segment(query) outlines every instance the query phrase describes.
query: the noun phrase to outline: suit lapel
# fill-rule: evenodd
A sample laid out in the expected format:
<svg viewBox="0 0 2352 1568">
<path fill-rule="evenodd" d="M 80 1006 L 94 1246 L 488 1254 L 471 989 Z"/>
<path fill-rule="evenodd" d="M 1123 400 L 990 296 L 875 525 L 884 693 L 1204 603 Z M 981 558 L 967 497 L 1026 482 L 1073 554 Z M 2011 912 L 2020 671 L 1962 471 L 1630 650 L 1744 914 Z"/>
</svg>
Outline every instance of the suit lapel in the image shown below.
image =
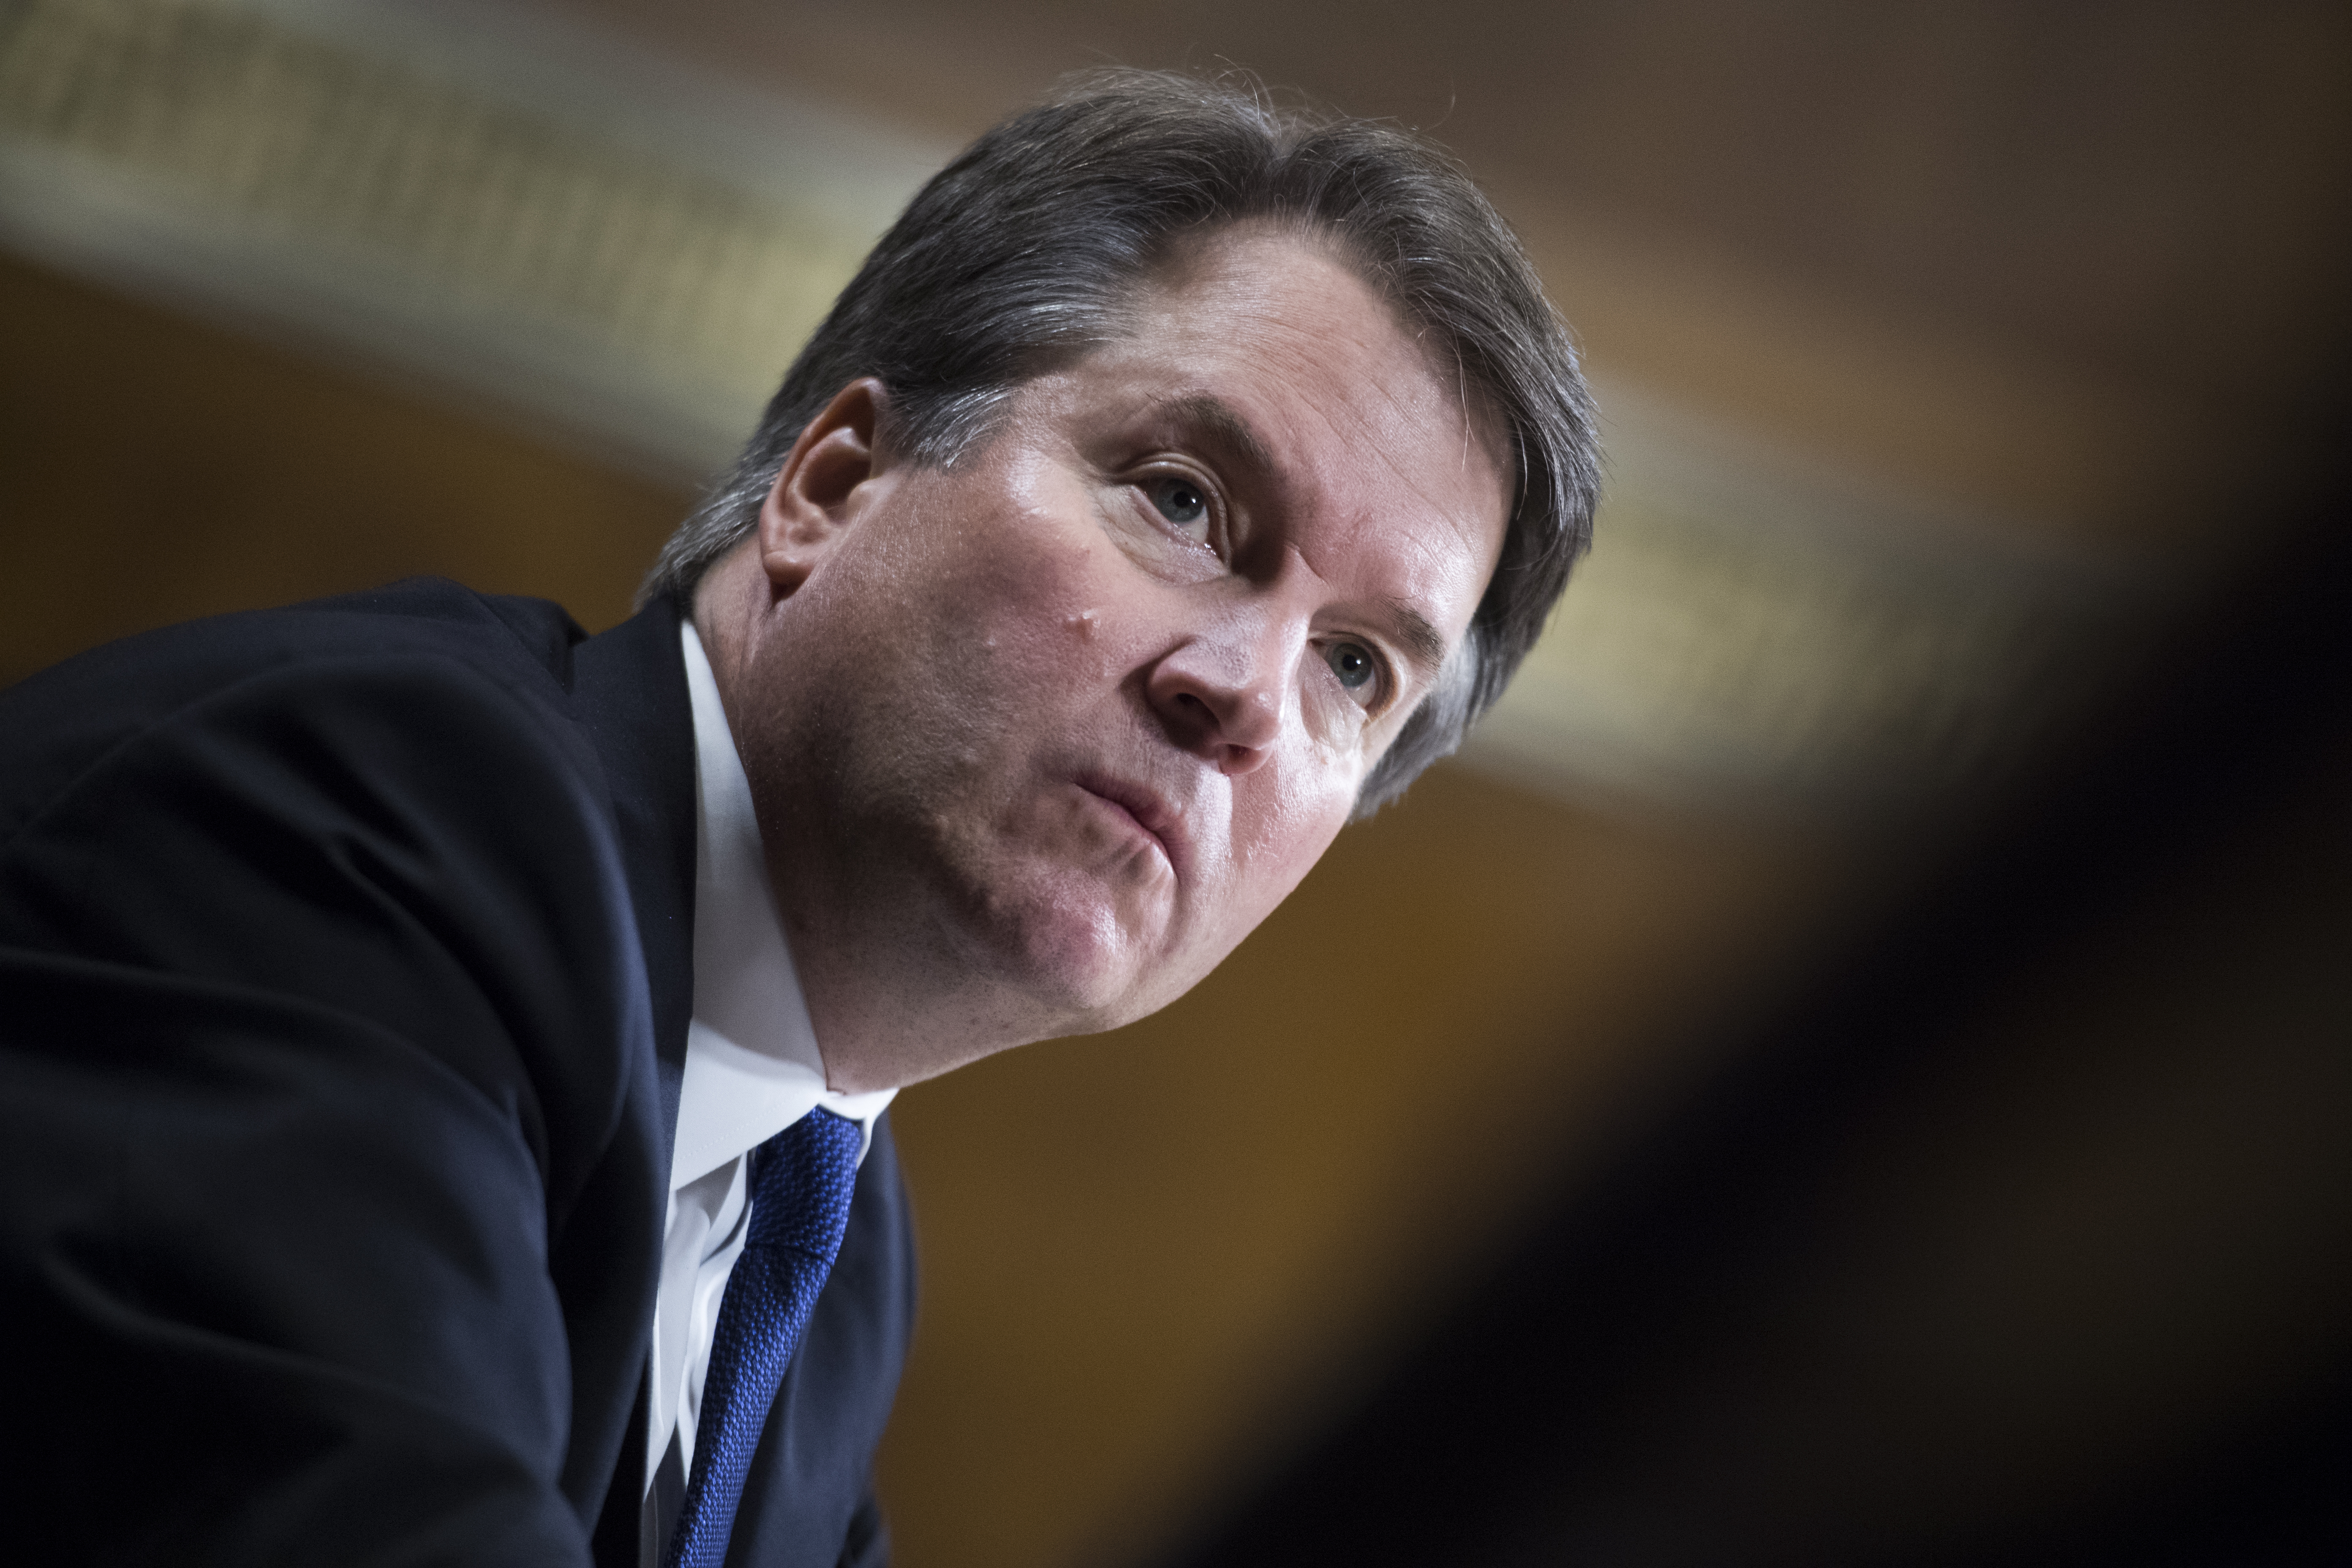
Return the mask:
<svg viewBox="0 0 2352 1568">
<path fill-rule="evenodd" d="M 679 639 L 679 607 L 667 595 L 619 626 L 574 647 L 571 669 L 573 711 L 594 744 L 605 773 L 645 963 L 654 1035 L 657 1184 L 666 1187 L 672 1156 L 692 1001 L 693 920 L 698 794 L 691 707 Z M 593 1531 L 594 1558 L 601 1563 L 634 1563 L 639 1559 L 639 1482 L 645 1474 L 646 1408 L 643 1369 L 610 1488 Z M 657 1227 L 664 1209 L 657 1191 L 651 1210 Z"/>
<path fill-rule="evenodd" d="M 667 1173 L 672 1152 L 688 1027 L 691 1019 L 697 787 L 692 714 L 679 639 L 677 603 L 665 595 L 623 625 L 583 643 L 573 652 L 574 708 L 597 747 L 610 785 L 640 939 L 644 947 L 656 1043 L 660 1107 L 660 1169 Z"/>
</svg>

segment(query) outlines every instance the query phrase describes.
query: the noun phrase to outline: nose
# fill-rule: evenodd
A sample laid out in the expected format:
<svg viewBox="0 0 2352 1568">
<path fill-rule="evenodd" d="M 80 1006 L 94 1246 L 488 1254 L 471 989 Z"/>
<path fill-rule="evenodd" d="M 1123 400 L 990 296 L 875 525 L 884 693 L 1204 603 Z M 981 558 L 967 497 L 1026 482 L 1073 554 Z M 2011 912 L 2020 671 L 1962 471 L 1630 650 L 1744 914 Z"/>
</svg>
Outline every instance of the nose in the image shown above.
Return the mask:
<svg viewBox="0 0 2352 1568">
<path fill-rule="evenodd" d="M 1158 661 L 1146 677 L 1146 699 L 1177 745 L 1204 758 L 1230 777 L 1252 773 L 1270 757 L 1282 729 L 1286 672 L 1305 642 L 1272 616 L 1249 616 L 1190 637 Z"/>
</svg>

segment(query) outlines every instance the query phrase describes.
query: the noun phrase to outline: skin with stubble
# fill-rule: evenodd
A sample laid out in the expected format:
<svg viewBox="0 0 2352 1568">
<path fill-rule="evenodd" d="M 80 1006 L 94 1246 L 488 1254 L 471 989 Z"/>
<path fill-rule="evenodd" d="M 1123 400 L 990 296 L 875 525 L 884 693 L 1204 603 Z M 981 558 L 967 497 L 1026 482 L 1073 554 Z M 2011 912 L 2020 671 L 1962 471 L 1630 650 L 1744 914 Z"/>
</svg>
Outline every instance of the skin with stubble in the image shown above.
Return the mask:
<svg viewBox="0 0 2352 1568">
<path fill-rule="evenodd" d="M 1021 387 L 991 438 L 944 468 L 894 458 L 878 383 L 855 382 L 803 433 L 749 538 L 705 576 L 693 607 L 750 779 L 779 906 L 833 1086 L 854 1091 L 909 1083 L 1016 1043 L 1110 1027 L 1160 1008 L 1202 977 L 1297 884 L 1348 818 L 1360 783 L 1459 642 L 1498 558 L 1509 491 L 1488 421 L 1341 259 L 1311 238 L 1255 227 L 1202 241 L 1140 290 L 1119 339 Z"/>
</svg>

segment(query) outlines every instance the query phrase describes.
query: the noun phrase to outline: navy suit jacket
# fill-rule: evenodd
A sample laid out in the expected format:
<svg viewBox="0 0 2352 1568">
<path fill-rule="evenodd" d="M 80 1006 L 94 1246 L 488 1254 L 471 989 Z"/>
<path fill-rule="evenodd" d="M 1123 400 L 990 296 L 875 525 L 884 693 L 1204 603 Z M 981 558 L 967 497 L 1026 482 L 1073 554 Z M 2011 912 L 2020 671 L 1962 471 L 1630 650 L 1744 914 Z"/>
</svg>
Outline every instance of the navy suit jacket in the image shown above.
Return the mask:
<svg viewBox="0 0 2352 1568">
<path fill-rule="evenodd" d="M 418 580 L 371 594 L 173 627 L 97 649 L 0 693 L 0 1271 L 12 1551 L 53 1563 L 633 1564 L 645 1461 L 643 1383 L 690 995 L 696 795 L 691 716 L 672 604 L 590 639 L 556 606 Z M 761 1437 L 728 1561 L 827 1567 L 883 1558 L 869 1467 L 901 1369 L 914 1310 L 911 1230 L 887 1124 L 861 1171 L 846 1239 Z"/>
</svg>

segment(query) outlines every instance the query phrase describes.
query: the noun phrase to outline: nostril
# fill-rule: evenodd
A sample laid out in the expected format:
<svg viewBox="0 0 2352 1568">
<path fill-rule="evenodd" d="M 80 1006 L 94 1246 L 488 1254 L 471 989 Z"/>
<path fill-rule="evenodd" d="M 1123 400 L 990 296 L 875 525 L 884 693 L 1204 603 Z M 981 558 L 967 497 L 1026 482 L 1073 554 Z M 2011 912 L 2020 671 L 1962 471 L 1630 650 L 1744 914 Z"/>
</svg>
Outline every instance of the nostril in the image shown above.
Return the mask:
<svg viewBox="0 0 2352 1568">
<path fill-rule="evenodd" d="M 1203 739 L 1219 734 L 1223 727 L 1217 708 L 1198 692 L 1182 691 L 1175 694 L 1170 721 L 1179 728 Z"/>
</svg>

